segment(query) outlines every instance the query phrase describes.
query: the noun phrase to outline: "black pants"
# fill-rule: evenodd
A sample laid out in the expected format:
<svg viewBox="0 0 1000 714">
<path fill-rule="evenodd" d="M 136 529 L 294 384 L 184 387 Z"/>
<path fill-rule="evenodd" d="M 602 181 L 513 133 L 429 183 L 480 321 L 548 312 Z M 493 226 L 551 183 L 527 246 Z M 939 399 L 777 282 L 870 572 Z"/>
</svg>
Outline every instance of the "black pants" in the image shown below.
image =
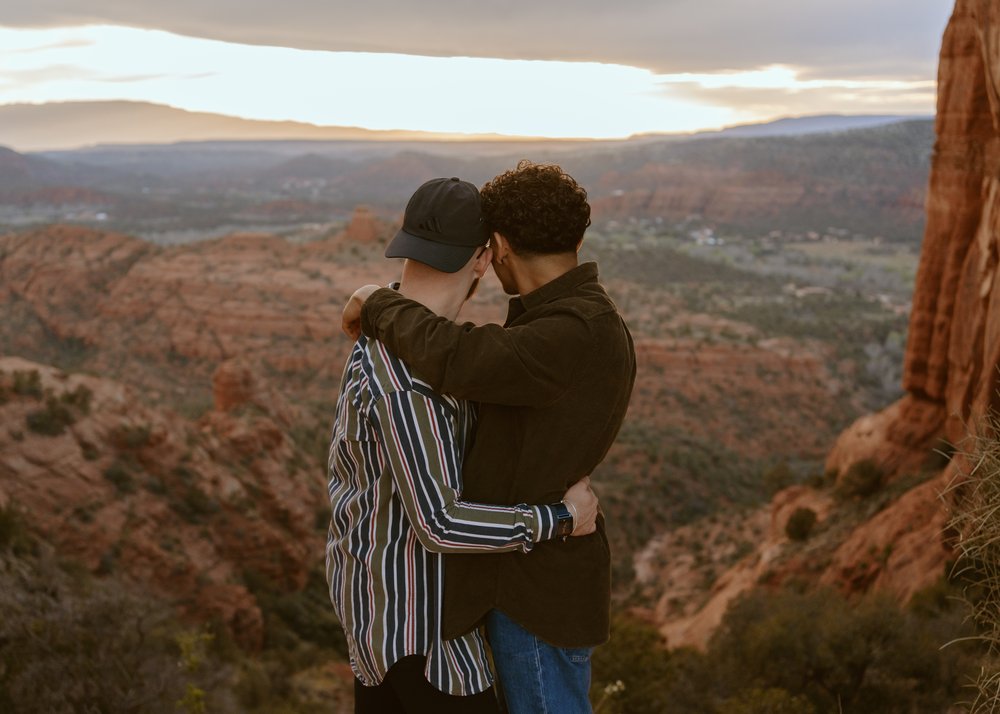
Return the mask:
<svg viewBox="0 0 1000 714">
<path fill-rule="evenodd" d="M 464 696 L 455 696 L 444 693 L 433 687 L 424 677 L 425 657 L 417 655 L 402 657 L 389 669 L 385 678 L 377 687 L 366 687 L 355 677 L 355 714 L 498 714 L 499 710 L 493 687 L 476 695 Z"/>
</svg>

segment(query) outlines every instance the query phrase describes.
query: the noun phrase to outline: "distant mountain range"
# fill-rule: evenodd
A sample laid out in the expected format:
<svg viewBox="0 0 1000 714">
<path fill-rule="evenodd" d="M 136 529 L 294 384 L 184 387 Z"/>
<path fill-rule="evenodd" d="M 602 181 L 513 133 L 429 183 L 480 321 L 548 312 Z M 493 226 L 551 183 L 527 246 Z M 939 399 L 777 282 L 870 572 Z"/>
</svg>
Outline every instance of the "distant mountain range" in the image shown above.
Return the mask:
<svg viewBox="0 0 1000 714">
<path fill-rule="evenodd" d="M 76 148 L 110 144 L 164 144 L 189 141 L 224 140 L 312 140 L 366 142 L 439 142 L 472 141 L 504 144 L 525 143 L 570 146 L 593 142 L 574 140 L 528 139 L 491 134 L 481 135 L 446 134 L 408 131 L 377 131 L 352 127 L 321 126 L 291 121 L 259 121 L 208 113 L 191 112 L 163 105 L 141 102 L 107 101 L 34 104 L 15 104 L 0 106 L 0 144 L 22 152 Z M 687 138 L 694 136 L 785 136 L 873 127 L 921 117 L 893 115 L 859 116 L 824 115 L 798 118 L 786 118 L 762 124 L 751 124 L 692 135 L 653 134 L 635 137 L 627 142 L 661 140 L 666 137 Z M 622 141 L 601 142 L 615 145 Z"/>
<path fill-rule="evenodd" d="M 397 140 L 282 141 L 248 140 L 189 142 L 155 145 L 113 145 L 25 154 L 0 147 L 0 207 L 83 206 L 89 215 L 103 214 L 106 227 L 151 238 L 163 231 L 260 224 L 262 214 L 274 223 L 314 223 L 347 216 L 358 204 L 366 204 L 387 217 L 396 214 L 416 185 L 433 176 L 462 176 L 478 185 L 527 157 L 539 162 L 557 162 L 587 187 L 597 221 L 645 219 L 670 224 L 692 220 L 742 233 L 825 231 L 830 226 L 856 233 L 916 243 L 922 233 L 927 175 L 935 131 L 930 120 L 899 122 L 890 117 L 813 117 L 732 129 L 750 136 L 720 132 L 689 137 L 645 137 L 616 142 L 529 142 Z M 34 224 L 74 215 L 74 210 L 11 210 L 0 216 L 0 226 Z M 865 121 L 883 124 L 863 128 Z"/>
</svg>

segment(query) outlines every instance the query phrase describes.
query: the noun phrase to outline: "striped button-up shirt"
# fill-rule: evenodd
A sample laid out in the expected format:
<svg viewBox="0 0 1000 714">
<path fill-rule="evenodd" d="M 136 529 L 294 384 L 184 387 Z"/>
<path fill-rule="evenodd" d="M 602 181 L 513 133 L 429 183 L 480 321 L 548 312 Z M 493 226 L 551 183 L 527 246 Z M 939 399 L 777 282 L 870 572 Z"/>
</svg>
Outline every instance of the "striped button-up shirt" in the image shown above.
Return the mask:
<svg viewBox="0 0 1000 714">
<path fill-rule="evenodd" d="M 441 640 L 440 631 L 444 552 L 477 553 L 531 549 L 533 543 L 554 537 L 557 522 L 554 506 L 496 506 L 465 502 L 460 496 L 462 458 L 475 426 L 475 408 L 467 402 L 434 393 L 378 342 L 361 338 L 353 349 L 343 375 L 329 455 L 329 494 L 332 516 L 328 533 L 326 567 L 331 599 L 346 635 L 352 668 L 363 685 L 378 685 L 394 662 L 407 655 L 427 655 L 426 678 L 437 689 L 457 696 L 485 691 L 493 682 L 481 634 L 476 630 L 454 640 Z"/>
</svg>

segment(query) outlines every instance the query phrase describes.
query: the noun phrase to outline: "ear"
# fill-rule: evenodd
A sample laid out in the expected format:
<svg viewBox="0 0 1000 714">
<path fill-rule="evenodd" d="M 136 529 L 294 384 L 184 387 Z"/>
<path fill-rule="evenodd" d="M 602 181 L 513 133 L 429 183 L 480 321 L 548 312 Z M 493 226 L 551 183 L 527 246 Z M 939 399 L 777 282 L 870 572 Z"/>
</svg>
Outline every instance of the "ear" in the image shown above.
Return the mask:
<svg viewBox="0 0 1000 714">
<path fill-rule="evenodd" d="M 473 267 L 473 271 L 477 278 L 482 278 L 491 264 L 493 256 L 492 248 L 488 247 L 483 251 L 482 251 L 475 261 Z"/>
<path fill-rule="evenodd" d="M 498 262 L 502 262 L 506 258 L 507 254 L 513 252 L 509 242 L 503 235 L 498 232 L 494 232 L 491 241 L 491 248 L 493 249 L 493 253 Z"/>
</svg>

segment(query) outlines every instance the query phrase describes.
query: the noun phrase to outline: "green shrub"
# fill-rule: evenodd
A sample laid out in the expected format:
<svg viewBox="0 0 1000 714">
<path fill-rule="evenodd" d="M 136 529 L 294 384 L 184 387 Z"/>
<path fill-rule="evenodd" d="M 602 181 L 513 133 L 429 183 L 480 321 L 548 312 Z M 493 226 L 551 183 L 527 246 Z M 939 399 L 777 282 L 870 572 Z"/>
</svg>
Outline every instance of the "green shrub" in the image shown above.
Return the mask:
<svg viewBox="0 0 1000 714">
<path fill-rule="evenodd" d="M 802 507 L 795 510 L 790 516 L 785 526 L 785 533 L 790 540 L 797 541 L 804 541 L 808 539 L 812 532 L 817 520 L 817 514 L 813 509 Z"/>
<path fill-rule="evenodd" d="M 929 618 L 905 611 L 887 599 L 868 599 L 853 603 L 833 592 L 800 593 L 759 591 L 733 604 L 710 642 L 707 658 L 714 670 L 713 688 L 722 695 L 722 702 L 739 697 L 753 689 L 779 689 L 809 700 L 820 713 L 842 711 L 858 714 L 909 714 L 915 711 L 945 711 L 958 697 L 973 665 L 969 649 L 956 646 L 942 653 L 943 644 L 968 634 L 959 613 L 952 611 Z"/>
<path fill-rule="evenodd" d="M 874 494 L 881 488 L 884 482 L 885 475 L 883 470 L 877 462 L 871 459 L 865 459 L 851 465 L 838 481 L 836 488 L 837 495 L 843 498 L 865 498 Z"/>
<path fill-rule="evenodd" d="M 87 387 L 83 385 L 79 385 L 73 392 L 64 392 L 60 397 L 60 401 L 68 406 L 72 407 L 84 415 L 89 414 L 93 395 L 92 391 Z"/>
<path fill-rule="evenodd" d="M 332 609 L 325 573 L 321 568 L 314 568 L 309 574 L 305 588 L 296 592 L 284 592 L 275 588 L 273 579 L 252 570 L 245 572 L 243 576 L 246 586 L 254 595 L 265 615 L 265 647 L 271 648 L 277 646 L 296 648 L 305 643 L 333 650 L 345 658 L 349 655 L 343 630 Z"/>
<path fill-rule="evenodd" d="M 755 689 L 749 690 L 723 703 L 718 710 L 718 714 L 816 714 L 816 709 L 807 699 L 793 695 L 783 689 L 771 688 L 769 689 Z"/>
<path fill-rule="evenodd" d="M 43 390 L 41 384 L 40 374 L 36 369 L 29 372 L 21 371 L 15 371 L 13 375 L 14 379 L 13 384 L 13 392 L 19 395 L 40 398 L 43 396 Z"/>
<path fill-rule="evenodd" d="M 196 486 L 190 486 L 183 493 L 180 499 L 172 500 L 170 504 L 173 510 L 187 522 L 195 524 L 204 522 L 205 518 L 219 511 L 219 504 Z"/>
<path fill-rule="evenodd" d="M 143 481 L 143 488 L 151 493 L 158 495 L 166 495 L 168 492 L 166 485 L 162 479 L 156 476 L 150 476 Z"/>
<path fill-rule="evenodd" d="M 148 425 L 139 425 L 121 424 L 116 428 L 112 434 L 112 440 L 119 449 L 128 450 L 138 450 L 150 444 L 151 430 Z"/>
<path fill-rule="evenodd" d="M 102 571 L 108 575 L 97 579 L 76 562 L 57 562 L 45 548 L 29 558 L 5 557 L 0 576 L 0 712 L 90 712 L 160 714 L 206 712 L 260 714 L 315 714 L 350 710 L 350 686 L 335 681 L 320 701 L 299 692 L 291 683 L 295 674 L 307 668 L 346 661 L 346 647 L 340 634 L 341 656 L 326 642 L 324 648 L 295 639 L 288 649 L 272 649 L 246 654 L 237 648 L 224 624 L 216 621 L 194 630 L 177 622 L 172 615 L 176 602 L 165 602 L 114 574 L 114 548 L 102 557 Z M 328 619 L 338 630 L 324 585 L 307 588 L 316 611 L 304 614 L 299 627 L 316 639 L 329 635 Z M 266 620 L 272 618 L 267 605 L 263 607 Z M 319 623 L 323 626 L 309 630 L 309 623 Z"/>
<path fill-rule="evenodd" d="M 19 506 L 13 501 L 9 501 L 6 506 L 0 506 L 0 551 L 10 550 L 16 554 L 23 554 L 29 552 L 32 548 L 33 542 L 28 531 L 24 515 Z"/>
<path fill-rule="evenodd" d="M 47 397 L 45 408 L 28 413 L 26 420 L 27 427 L 32 431 L 39 434 L 50 436 L 56 436 L 64 433 L 66 428 L 75 421 L 75 417 L 68 407 L 53 397 Z"/>
<path fill-rule="evenodd" d="M 600 712 L 626 712 L 630 714 L 655 714 L 669 710 L 665 682 L 670 675 L 670 657 L 663 638 L 655 627 L 627 613 L 615 615 L 611 627 L 611 638 L 607 644 L 594 650 L 592 662 L 593 676 L 590 697 Z"/>
<path fill-rule="evenodd" d="M 89 461 L 93 461 L 100 457 L 99 451 L 95 445 L 87 441 L 81 441 L 80 444 L 81 452 L 84 458 Z"/>
<path fill-rule="evenodd" d="M 94 519 L 94 507 L 91 505 L 79 505 L 73 508 L 72 515 L 84 523 L 91 523 Z"/>
<path fill-rule="evenodd" d="M 51 562 L 34 559 L 18 561 L 18 567 L 0 569 L 0 699 L 0 712 L 143 712 L 147 714 L 176 714 L 175 703 L 180 699 L 193 676 L 177 667 L 177 650 L 169 634 L 179 626 L 170 621 L 171 605 L 157 601 L 148 594 L 136 595 L 122 582 L 94 580 L 81 570 L 71 572 Z"/>
<path fill-rule="evenodd" d="M 136 490 L 134 479 L 125 465 L 120 461 L 114 461 L 104 472 L 104 477 L 114 485 L 118 493 L 122 495 L 132 493 Z"/>
</svg>

